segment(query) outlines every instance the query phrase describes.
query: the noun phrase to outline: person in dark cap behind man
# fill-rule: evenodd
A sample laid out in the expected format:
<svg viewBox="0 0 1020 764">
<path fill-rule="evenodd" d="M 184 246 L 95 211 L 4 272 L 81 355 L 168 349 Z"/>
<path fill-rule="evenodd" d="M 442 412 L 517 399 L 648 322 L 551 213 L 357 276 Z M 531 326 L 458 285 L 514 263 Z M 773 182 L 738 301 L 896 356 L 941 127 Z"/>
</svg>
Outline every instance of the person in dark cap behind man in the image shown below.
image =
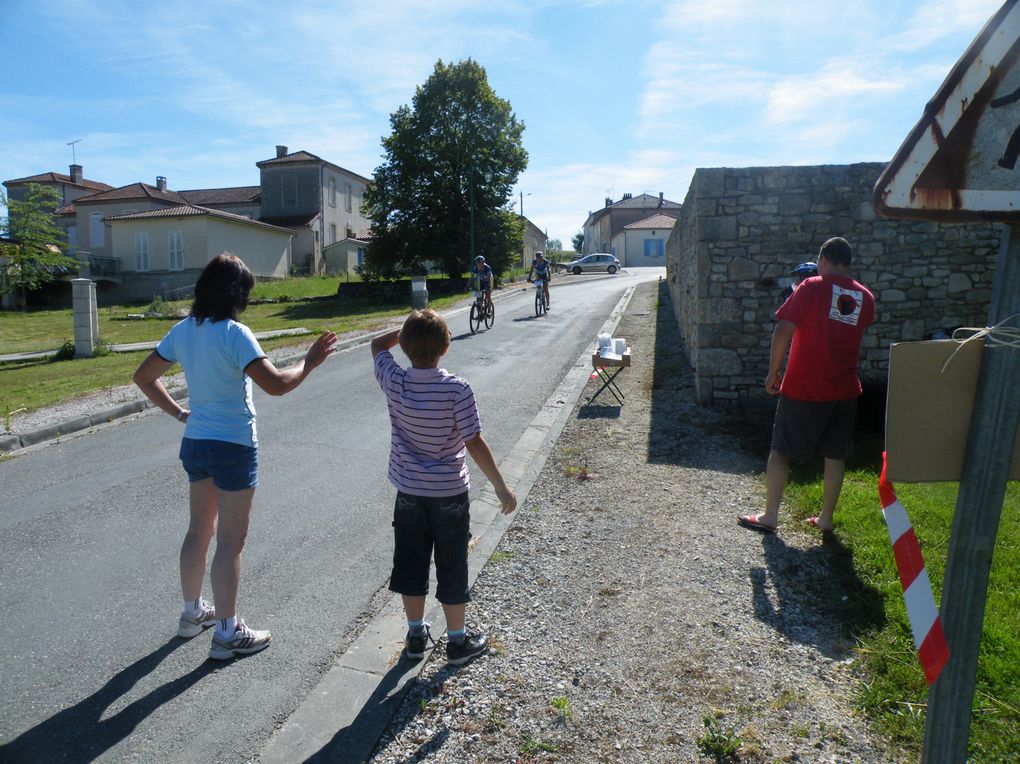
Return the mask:
<svg viewBox="0 0 1020 764">
<path fill-rule="evenodd" d="M 782 298 L 784 302 L 789 298 L 800 283 L 806 278 L 818 275 L 817 263 L 811 261 L 807 261 L 800 264 L 790 271 L 790 275 L 794 275 L 794 282 L 784 288 L 781 293 Z"/>
<path fill-rule="evenodd" d="M 765 512 L 738 516 L 739 525 L 768 533 L 777 530 L 779 508 L 788 478 L 791 461 L 808 461 L 819 450 L 824 458 L 823 503 L 819 516 L 808 518 L 808 523 L 822 531 L 833 530 L 833 515 L 843 482 L 846 459 L 850 453 L 856 405 L 862 389 L 858 374 L 859 351 L 864 330 L 874 321 L 875 301 L 871 291 L 850 276 L 852 248 L 846 238 L 832 237 L 821 246 L 817 263 L 818 276 L 805 279 L 776 313 L 777 321 L 771 341 L 770 368 L 764 383 L 768 394 L 779 397 L 766 473 L 767 496 Z M 780 373 L 789 349 L 789 356 L 785 376 Z"/>
</svg>

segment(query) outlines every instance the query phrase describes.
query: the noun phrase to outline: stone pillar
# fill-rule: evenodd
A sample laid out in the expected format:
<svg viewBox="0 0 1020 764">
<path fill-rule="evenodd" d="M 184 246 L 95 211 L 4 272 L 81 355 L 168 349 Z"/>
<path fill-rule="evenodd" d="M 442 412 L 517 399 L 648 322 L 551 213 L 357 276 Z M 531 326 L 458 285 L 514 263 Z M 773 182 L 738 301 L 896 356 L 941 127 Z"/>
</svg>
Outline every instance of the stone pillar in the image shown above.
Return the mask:
<svg viewBox="0 0 1020 764">
<path fill-rule="evenodd" d="M 412 306 L 416 309 L 425 309 L 428 305 L 428 300 L 427 281 L 425 276 L 411 278 Z"/>
<path fill-rule="evenodd" d="M 82 278 L 71 279 L 72 290 L 74 335 L 75 357 L 90 357 L 94 354 L 95 340 L 98 336 L 98 328 L 96 322 L 95 285 L 91 280 Z"/>
<path fill-rule="evenodd" d="M 92 327 L 92 341 L 94 346 L 98 343 L 99 339 L 98 306 L 96 291 L 96 282 L 90 282 L 91 319 Z"/>
</svg>

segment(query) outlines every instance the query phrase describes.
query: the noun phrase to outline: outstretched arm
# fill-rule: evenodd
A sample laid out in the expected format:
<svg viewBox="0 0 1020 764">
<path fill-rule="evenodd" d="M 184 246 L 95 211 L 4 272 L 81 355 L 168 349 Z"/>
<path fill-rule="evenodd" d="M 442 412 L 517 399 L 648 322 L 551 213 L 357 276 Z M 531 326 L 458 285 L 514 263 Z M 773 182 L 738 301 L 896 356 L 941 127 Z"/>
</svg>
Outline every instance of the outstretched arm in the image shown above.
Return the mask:
<svg viewBox="0 0 1020 764">
<path fill-rule="evenodd" d="M 509 514 L 515 510 L 517 502 L 516 496 L 506 483 L 494 460 L 491 450 L 481 434 L 479 434 L 465 443 L 467 449 L 473 459 L 492 484 L 501 503 L 503 514 Z"/>
<path fill-rule="evenodd" d="M 246 366 L 244 372 L 262 389 L 272 396 L 281 396 L 293 390 L 336 349 L 337 338 L 335 333 L 328 331 L 322 333 L 310 347 L 303 360 L 292 366 L 280 370 L 265 357 L 254 360 Z"/>
</svg>

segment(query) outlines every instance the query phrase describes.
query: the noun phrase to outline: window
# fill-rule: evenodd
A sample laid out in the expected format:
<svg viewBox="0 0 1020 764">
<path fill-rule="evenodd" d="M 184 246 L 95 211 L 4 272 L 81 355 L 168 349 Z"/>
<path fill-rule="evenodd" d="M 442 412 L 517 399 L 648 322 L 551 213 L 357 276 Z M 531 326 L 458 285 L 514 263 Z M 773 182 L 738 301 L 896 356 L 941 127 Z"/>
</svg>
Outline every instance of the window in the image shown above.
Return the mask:
<svg viewBox="0 0 1020 764">
<path fill-rule="evenodd" d="M 282 202 L 284 206 L 294 206 L 297 202 L 297 176 L 291 172 L 283 175 L 281 180 L 282 184 Z"/>
<path fill-rule="evenodd" d="M 329 243 L 331 244 L 336 242 L 337 238 L 337 227 L 335 223 L 331 223 L 329 227 Z"/>
<path fill-rule="evenodd" d="M 329 178 L 329 191 L 328 202 L 330 206 L 335 207 L 336 205 L 336 182 L 335 178 Z"/>
<path fill-rule="evenodd" d="M 644 239 L 644 253 L 645 257 L 664 257 L 664 240 L 660 239 Z"/>
<path fill-rule="evenodd" d="M 141 232 L 134 235 L 135 255 L 135 271 L 149 271 L 149 236 L 148 232 Z"/>
<path fill-rule="evenodd" d="M 184 269 L 184 242 L 183 231 L 169 231 L 168 236 L 169 270 L 174 271 L 180 271 Z"/>
<path fill-rule="evenodd" d="M 350 212 L 352 209 L 352 188 L 350 183 L 346 183 L 345 190 L 345 205 L 346 211 Z"/>
<path fill-rule="evenodd" d="M 77 225 L 72 225 L 68 227 L 67 231 L 68 253 L 72 254 L 77 251 L 78 244 L 77 235 Z"/>
<path fill-rule="evenodd" d="M 90 222 L 89 239 L 90 248 L 102 247 L 105 246 L 105 240 L 103 218 L 102 213 L 92 213 L 89 218 Z"/>
</svg>

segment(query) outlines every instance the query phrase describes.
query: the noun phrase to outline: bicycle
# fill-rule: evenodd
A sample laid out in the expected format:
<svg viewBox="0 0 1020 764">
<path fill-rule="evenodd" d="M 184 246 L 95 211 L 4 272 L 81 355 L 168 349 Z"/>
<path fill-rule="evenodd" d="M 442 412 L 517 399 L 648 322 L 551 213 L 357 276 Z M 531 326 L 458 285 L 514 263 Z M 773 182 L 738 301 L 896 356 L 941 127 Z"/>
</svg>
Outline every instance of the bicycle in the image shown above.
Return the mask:
<svg viewBox="0 0 1020 764">
<path fill-rule="evenodd" d="M 480 328 L 484 321 L 486 329 L 490 329 L 494 322 L 495 313 L 493 304 L 490 297 L 487 296 L 485 292 L 479 289 L 474 289 L 473 294 L 475 299 L 470 311 L 469 321 L 471 332 L 474 335 Z"/>
<path fill-rule="evenodd" d="M 544 281 L 540 279 L 529 280 L 536 285 L 535 301 L 535 313 L 536 317 L 548 313 L 550 302 L 545 290 Z"/>
</svg>

